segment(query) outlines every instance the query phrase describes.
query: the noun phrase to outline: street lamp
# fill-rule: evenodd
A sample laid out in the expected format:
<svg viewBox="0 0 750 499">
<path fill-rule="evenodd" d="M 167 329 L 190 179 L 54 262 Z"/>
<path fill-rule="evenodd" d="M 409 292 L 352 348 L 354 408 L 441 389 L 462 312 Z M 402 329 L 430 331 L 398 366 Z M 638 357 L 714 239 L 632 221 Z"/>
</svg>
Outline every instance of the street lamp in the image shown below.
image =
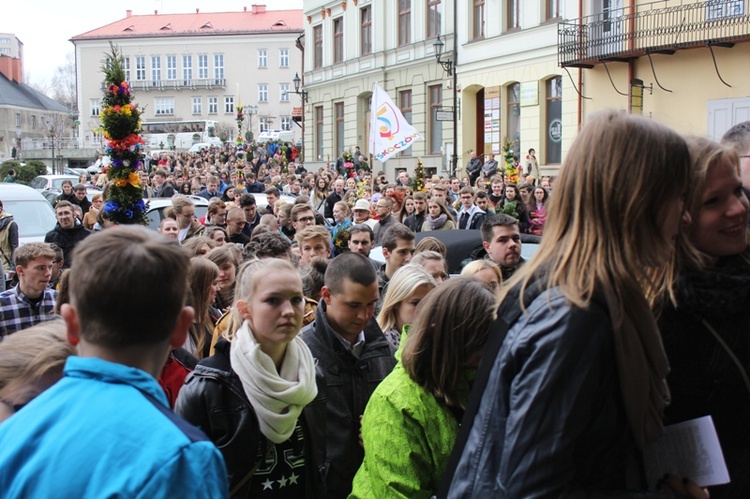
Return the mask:
<svg viewBox="0 0 750 499">
<path fill-rule="evenodd" d="M 55 160 L 55 130 L 54 121 L 48 119 L 46 122 L 49 128 L 48 129 L 50 138 L 51 148 L 51 159 L 52 173 L 56 175 Z"/>
<path fill-rule="evenodd" d="M 308 92 L 304 90 L 300 90 L 301 80 L 297 72 L 293 80 L 294 88 L 296 94 L 301 96 L 304 103 L 308 103 Z"/>
<path fill-rule="evenodd" d="M 456 45 L 456 33 L 454 29 L 454 40 L 453 59 L 443 60 L 442 56 L 445 44 L 438 35 L 436 40 L 433 45 L 437 62 L 448 75 L 453 77 L 453 83 L 452 87 L 453 97 L 452 105 L 453 125 L 453 146 L 451 160 L 451 176 L 456 176 L 457 164 L 458 159 L 457 150 L 457 137 L 458 133 L 457 116 L 457 74 L 455 68 L 455 64 L 457 56 Z"/>
<path fill-rule="evenodd" d="M 252 105 L 247 107 L 246 105 L 245 110 L 249 116 L 248 129 L 250 136 L 249 140 L 253 140 L 254 136 L 253 131 L 253 116 L 258 113 L 258 105 Z"/>
</svg>

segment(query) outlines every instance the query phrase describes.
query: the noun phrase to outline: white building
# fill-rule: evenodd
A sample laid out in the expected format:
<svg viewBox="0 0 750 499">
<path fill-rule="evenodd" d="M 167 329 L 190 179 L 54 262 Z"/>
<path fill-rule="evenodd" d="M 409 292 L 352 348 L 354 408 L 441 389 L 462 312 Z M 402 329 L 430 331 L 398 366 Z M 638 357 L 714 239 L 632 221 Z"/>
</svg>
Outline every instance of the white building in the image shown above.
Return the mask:
<svg viewBox="0 0 750 499">
<path fill-rule="evenodd" d="M 245 108 L 244 132 L 252 131 L 255 137 L 266 129 L 294 130 L 296 137 L 301 137 L 301 130 L 293 121 L 292 79 L 301 66 L 300 53 L 295 46 L 296 39 L 302 34 L 302 10 L 270 11 L 263 5 L 254 5 L 250 11 L 215 13 L 163 14 L 133 15 L 129 9 L 123 19 L 74 37 L 78 96 L 81 124 L 80 135 L 85 145 L 96 145 L 101 139 L 96 133 L 103 89 L 102 61 L 112 41 L 122 51 L 127 78 L 135 94 L 135 102 L 144 109 L 142 121 L 166 121 L 211 120 L 219 122 L 219 128 L 230 141 L 237 135 L 236 108 L 241 103 Z M 257 106 L 257 113 L 250 115 L 250 106 Z"/>
</svg>

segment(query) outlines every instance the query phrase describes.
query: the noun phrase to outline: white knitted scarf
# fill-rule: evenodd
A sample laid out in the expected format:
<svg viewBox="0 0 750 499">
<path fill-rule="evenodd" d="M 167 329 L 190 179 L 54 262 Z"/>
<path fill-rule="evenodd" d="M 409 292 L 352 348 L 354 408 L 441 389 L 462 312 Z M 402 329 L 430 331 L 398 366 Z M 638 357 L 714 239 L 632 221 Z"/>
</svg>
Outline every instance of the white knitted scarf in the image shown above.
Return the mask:
<svg viewBox="0 0 750 499">
<path fill-rule="evenodd" d="M 308 346 L 297 336 L 289 343 L 279 373 L 271 357 L 263 352 L 250 329 L 246 320 L 233 338 L 230 351 L 231 366 L 240 378 L 244 390 L 258 418 L 260 429 L 264 436 L 276 444 L 284 442 L 291 436 L 302 409 L 316 397 L 317 391 L 315 376 L 314 360 Z"/>
</svg>

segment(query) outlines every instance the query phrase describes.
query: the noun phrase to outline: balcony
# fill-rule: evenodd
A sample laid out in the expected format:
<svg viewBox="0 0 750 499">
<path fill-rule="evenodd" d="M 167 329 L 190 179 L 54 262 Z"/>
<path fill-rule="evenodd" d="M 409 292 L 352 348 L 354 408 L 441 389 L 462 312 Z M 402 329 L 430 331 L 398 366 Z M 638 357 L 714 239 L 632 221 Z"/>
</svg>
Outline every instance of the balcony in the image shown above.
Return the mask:
<svg viewBox="0 0 750 499">
<path fill-rule="evenodd" d="M 215 79 L 197 79 L 161 80 L 141 80 L 129 81 L 129 85 L 133 91 L 163 91 L 184 90 L 223 89 L 226 85 L 226 79 L 223 78 Z M 101 87 L 103 91 L 107 87 L 103 81 Z"/>
<path fill-rule="evenodd" d="M 718 45 L 728 47 L 737 42 L 750 40 L 750 17 L 748 13 L 748 0 L 716 0 L 690 3 L 667 0 L 611 10 L 558 24 L 558 62 L 561 67 L 582 67 L 589 68 L 601 61 L 626 60 L 652 53 L 674 53 L 674 50 Z"/>
</svg>

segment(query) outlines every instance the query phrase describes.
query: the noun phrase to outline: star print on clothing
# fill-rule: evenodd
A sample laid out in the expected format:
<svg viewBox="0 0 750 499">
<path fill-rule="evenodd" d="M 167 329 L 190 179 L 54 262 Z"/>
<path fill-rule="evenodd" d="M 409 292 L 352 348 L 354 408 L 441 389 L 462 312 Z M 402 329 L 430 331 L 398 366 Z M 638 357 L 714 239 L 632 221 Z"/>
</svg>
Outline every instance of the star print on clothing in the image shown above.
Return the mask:
<svg viewBox="0 0 750 499">
<path fill-rule="evenodd" d="M 263 488 L 263 490 L 269 489 L 273 490 L 273 481 L 267 479 L 265 482 L 262 482 Z"/>
<path fill-rule="evenodd" d="M 288 481 L 289 481 L 283 474 L 281 479 L 277 481 L 280 485 L 280 488 L 282 488 L 286 486 Z"/>
<path fill-rule="evenodd" d="M 299 483 L 297 481 L 299 477 L 299 476 L 294 473 L 293 472 L 289 478 L 289 481 L 290 485 L 295 484 L 295 485 Z"/>
</svg>

